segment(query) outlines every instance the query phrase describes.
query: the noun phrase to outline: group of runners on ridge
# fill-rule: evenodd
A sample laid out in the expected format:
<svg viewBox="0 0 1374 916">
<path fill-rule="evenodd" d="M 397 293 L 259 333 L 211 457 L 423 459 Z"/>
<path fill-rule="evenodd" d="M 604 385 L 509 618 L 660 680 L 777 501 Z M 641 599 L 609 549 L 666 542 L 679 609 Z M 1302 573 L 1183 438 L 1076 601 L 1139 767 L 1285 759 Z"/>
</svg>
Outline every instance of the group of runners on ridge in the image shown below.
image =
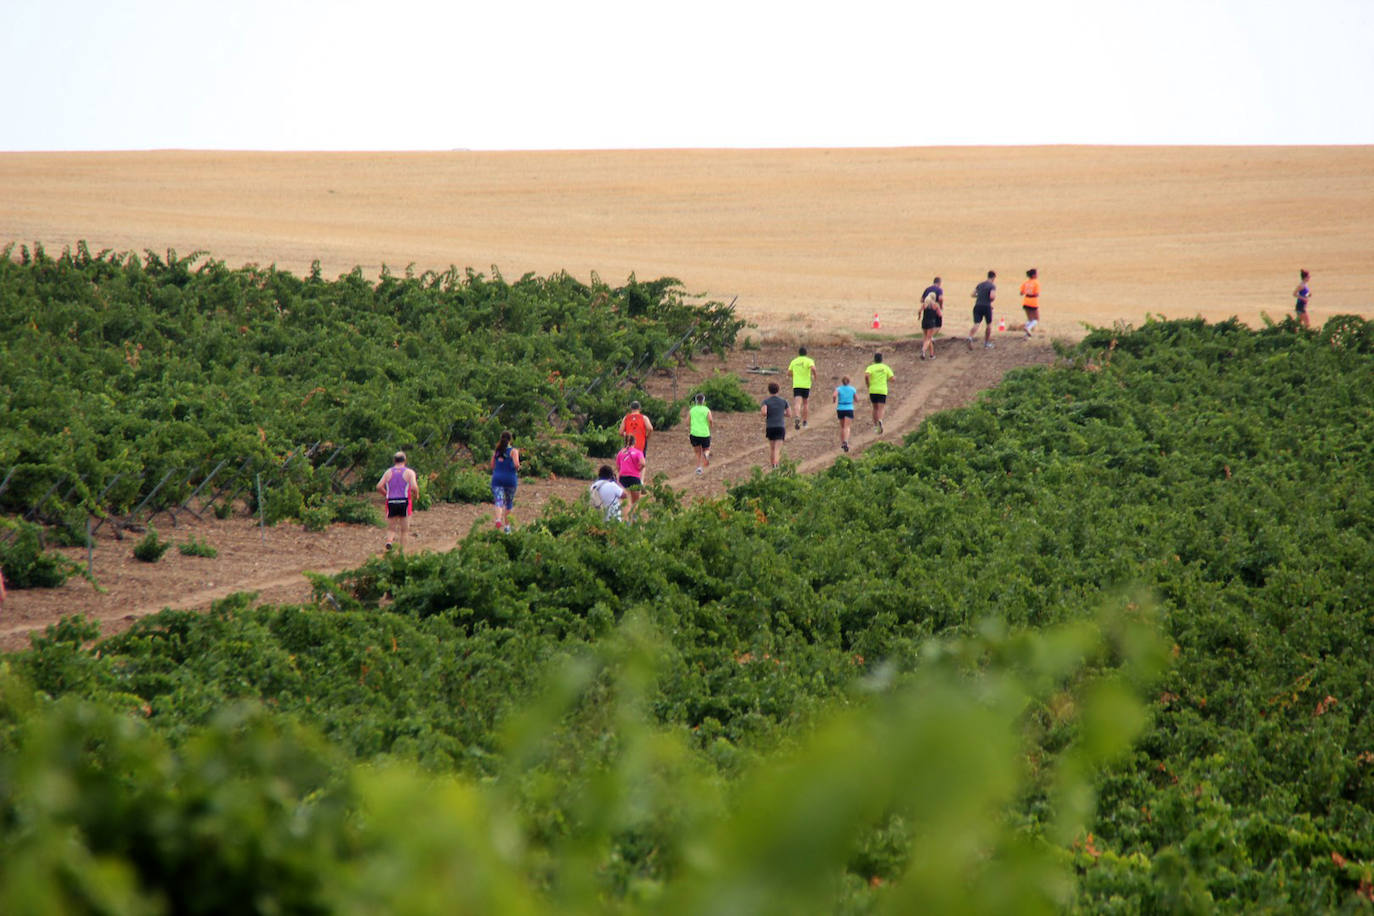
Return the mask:
<svg viewBox="0 0 1374 916">
<path fill-rule="evenodd" d="M 943 327 L 944 292 L 941 278 L 937 275 L 921 295 L 919 320 L 923 335 L 920 357 L 924 359 L 935 359 L 934 339 L 936 331 Z M 984 281 L 977 284 L 970 295 L 974 300 L 972 315 L 973 323 L 966 339 L 969 349 L 973 349 L 979 326 L 983 325 L 984 348 L 991 349 L 995 346 L 991 339 L 993 327 L 993 304 L 996 299 L 996 271 L 989 270 Z M 1026 318 L 1023 330 L 1025 339 L 1030 339 L 1039 320 L 1040 287 L 1036 268 L 1026 270 L 1026 279 L 1019 289 Z"/>
<path fill-rule="evenodd" d="M 614 457 L 614 465 L 602 465 L 589 489 L 590 499 L 607 520 L 622 520 L 622 502 L 628 497 L 631 519 L 642 494 L 647 448 L 655 428 L 638 401 L 633 401 L 618 430 L 624 444 Z M 778 382 L 768 383 L 768 395 L 760 405 L 771 468 L 778 468 L 789 419 L 795 431 L 809 427 L 809 403 L 817 366 L 803 345 L 787 368 L 793 385 L 791 402 L 781 396 Z M 388 527 L 385 549 L 390 550 L 397 541 L 404 542 L 419 487 L 415 472 L 407 466 L 405 452 L 396 452 L 393 466 L 384 473 L 376 486 L 386 499 Z M 520 451 L 512 446 L 512 433 L 503 431 L 489 461 L 495 528 L 508 533 L 520 469 Z M 973 349 L 981 325 L 985 349 L 992 349 L 993 311 L 996 298 L 996 273 L 992 269 L 973 290 L 972 328 L 964 339 L 969 349 Z M 710 465 L 713 416 L 702 394 L 695 394 L 688 410 L 689 439 L 697 461 L 695 473 L 701 476 Z M 944 290 L 939 276 L 921 294 L 918 319 L 923 335 L 920 359 L 935 359 L 934 337 L 943 324 Z M 864 373 L 874 431 L 881 435 L 890 383 L 896 376 L 878 351 Z M 831 394 L 839 426 L 840 449 L 849 452 L 858 391 L 846 374 Z M 1030 268 L 1019 290 L 1025 315 L 1024 339 L 1030 339 L 1039 321 L 1040 285 L 1036 268 Z M 1297 321 L 1309 328 L 1310 272 L 1303 269 L 1293 294 Z M 0 602 L 3 598 L 3 582 L 0 578 Z"/>
<path fill-rule="evenodd" d="M 609 520 L 622 520 L 622 504 L 628 496 L 629 514 L 632 519 L 642 494 L 648 446 L 655 427 L 636 400 L 618 426 L 623 445 L 610 464 L 602 465 L 589 489 L 590 502 Z M 780 396 L 777 382 L 768 383 L 768 395 L 759 406 L 770 451 L 770 467 L 778 468 L 790 418 L 795 431 L 809 427 L 809 403 L 817 364 L 803 345 L 788 367 L 792 382 L 792 403 Z M 385 497 L 388 526 L 385 550 L 404 545 L 419 488 L 415 471 L 407 466 L 405 452 L 396 452 L 393 465 L 384 472 L 375 488 Z M 519 483 L 520 451 L 512 445 L 512 433 L 504 430 L 489 460 L 495 529 L 510 532 L 510 517 Z M 689 439 L 697 461 L 695 473 L 701 476 L 710 465 L 713 415 L 699 392 L 688 408 Z M 863 374 L 875 432 L 882 434 L 889 384 L 896 376 L 878 351 Z M 934 333 L 942 325 L 944 298 L 939 276 L 923 293 L 918 317 L 924 334 L 921 359 L 934 359 Z M 831 394 L 839 425 L 841 451 L 850 451 L 857 390 L 845 374 Z M 967 339 L 970 349 L 980 323 L 985 323 L 985 347 L 991 348 L 992 306 L 996 294 L 995 271 L 988 271 L 987 278 L 974 289 L 974 324 Z M 1028 339 L 1038 319 L 1039 284 L 1033 268 L 1020 288 L 1027 315 L 1025 334 Z"/>
<path fill-rule="evenodd" d="M 589 499 L 606 520 L 622 520 L 622 505 L 627 496 L 632 519 L 642 494 L 648 447 L 655 426 L 635 400 L 619 425 L 623 445 L 610 464 L 602 465 L 589 489 Z M 772 469 L 779 466 L 789 418 L 795 431 L 809 427 L 809 404 L 816 364 L 803 345 L 788 367 L 792 382 L 792 403 L 779 396 L 780 386 L 775 382 L 768 383 L 769 396 L 760 404 Z M 396 452 L 393 465 L 384 472 L 375 488 L 385 497 L 388 526 L 385 550 L 404 545 L 419 488 L 415 471 L 407 466 L 405 452 Z M 510 516 L 519 482 L 520 451 L 512 445 L 512 433 L 504 430 L 489 460 L 495 529 L 511 532 Z M 696 474 L 701 476 L 710 465 L 713 416 L 703 394 L 697 393 L 688 409 L 689 438 L 697 461 Z M 889 384 L 896 376 L 878 351 L 864 373 L 874 431 L 882 435 Z M 941 326 L 944 303 L 940 277 L 923 292 L 919 316 L 924 335 L 921 358 L 934 359 L 933 333 Z M 848 375 L 843 375 L 831 395 L 839 425 L 841 451 L 849 452 L 857 391 Z M 992 303 L 995 299 L 995 272 L 989 271 L 986 280 L 974 288 L 974 325 L 967 339 L 971 349 L 979 323 L 986 322 L 985 346 L 991 348 Z M 1026 335 L 1029 339 L 1038 317 L 1039 283 L 1032 268 L 1021 290 L 1027 314 Z"/>
<path fill-rule="evenodd" d="M 624 445 L 614 457 L 614 466 L 603 464 L 589 490 L 590 499 L 607 520 L 622 520 L 622 503 L 628 495 L 631 519 L 642 494 L 647 449 L 655 428 L 636 400 L 618 427 Z M 760 406 L 772 469 L 779 466 L 789 418 L 795 431 L 809 427 L 809 403 L 817 366 L 803 345 L 787 367 L 792 381 L 792 402 L 780 396 L 780 385 L 772 381 Z M 419 487 L 415 472 L 407 466 L 405 452 L 396 452 L 393 466 L 383 474 L 376 487 L 386 497 L 388 528 L 385 549 L 390 550 L 398 538 L 403 544 Z M 512 445 L 512 433 L 504 431 L 489 461 L 495 528 L 509 533 L 521 455 Z M 992 349 L 993 311 L 996 294 L 996 273 L 991 269 L 971 293 L 973 324 L 964 342 L 972 350 L 982 325 L 984 348 Z M 944 293 L 940 276 L 921 293 L 918 320 L 923 333 L 920 359 L 935 359 L 934 336 L 943 325 Z M 695 473 L 701 476 L 710 464 L 713 415 L 699 392 L 688 408 L 689 439 L 697 461 Z M 889 384 L 896 376 L 878 351 L 863 372 L 875 433 L 882 434 Z M 841 451 L 849 452 L 857 391 L 848 375 L 842 375 L 831 396 L 838 422 Z M 1040 285 L 1036 268 L 1030 268 L 1019 290 L 1025 315 L 1024 339 L 1030 339 L 1039 321 Z M 1303 268 L 1294 295 L 1297 318 L 1304 328 L 1309 327 L 1310 273 Z M 0 597 L 3 601 L 3 582 L 0 578 Z"/>
<path fill-rule="evenodd" d="M 770 444 L 770 465 L 776 468 L 780 462 L 781 444 L 785 441 L 787 420 L 792 419 L 795 431 L 809 426 L 809 402 L 816 365 L 803 345 L 788 367 L 793 382 L 793 402 L 791 406 L 778 395 L 779 385 L 770 382 L 769 395 L 760 408 L 765 420 L 765 435 Z M 937 276 L 921 295 L 918 318 L 923 334 L 920 359 L 935 359 L 934 336 L 943 324 L 944 296 L 941 278 Z M 996 296 L 995 271 L 989 270 L 986 279 L 978 284 L 970 295 L 974 299 L 973 325 L 965 341 L 972 350 L 980 323 L 984 326 L 984 347 L 992 350 L 993 306 Z M 879 352 L 864 372 L 875 432 L 882 434 L 889 382 L 896 377 Z M 840 448 L 848 453 L 857 392 L 846 374 L 832 394 L 840 429 Z M 1026 320 L 1023 330 L 1025 339 L 1030 339 L 1039 320 L 1040 288 L 1037 269 L 1030 268 L 1020 289 Z"/>
<path fill-rule="evenodd" d="M 615 468 L 603 464 L 590 488 L 591 502 L 610 519 L 621 520 L 621 502 L 628 495 L 631 516 L 641 496 L 648 443 L 654 431 L 652 420 L 643 413 L 640 402 L 634 401 L 618 428 L 624 444 L 615 457 Z M 404 546 L 419 489 L 415 471 L 407 465 L 407 455 L 399 450 L 393 457 L 393 465 L 383 473 L 375 488 L 385 497 L 388 532 L 384 544 L 385 551 Z M 488 462 L 494 515 L 493 524 L 498 531 L 509 533 L 512 529 L 510 516 L 519 484 L 520 450 L 512 445 L 513 433 L 503 430 Z M 698 394 L 689 412 L 693 441 L 698 457 L 698 475 L 709 465 L 711 414 L 702 395 Z"/>
<path fill-rule="evenodd" d="M 770 446 L 770 467 L 775 468 L 780 464 L 782 443 L 786 440 L 787 420 L 792 419 L 794 431 L 809 427 L 809 404 L 816 364 L 803 345 L 788 367 L 793 384 L 791 404 L 779 395 L 780 387 L 775 381 L 768 384 L 769 395 L 761 404 L 760 413 L 765 423 L 765 437 Z M 886 407 L 888 384 L 896 375 L 885 362 L 881 352 L 875 352 L 873 361 L 864 371 L 865 384 L 868 391 L 874 429 L 880 435 L 883 431 L 883 417 Z M 847 453 L 850 449 L 850 434 L 854 417 L 857 392 L 848 375 L 843 376 L 831 395 L 840 429 L 840 449 Z"/>
</svg>

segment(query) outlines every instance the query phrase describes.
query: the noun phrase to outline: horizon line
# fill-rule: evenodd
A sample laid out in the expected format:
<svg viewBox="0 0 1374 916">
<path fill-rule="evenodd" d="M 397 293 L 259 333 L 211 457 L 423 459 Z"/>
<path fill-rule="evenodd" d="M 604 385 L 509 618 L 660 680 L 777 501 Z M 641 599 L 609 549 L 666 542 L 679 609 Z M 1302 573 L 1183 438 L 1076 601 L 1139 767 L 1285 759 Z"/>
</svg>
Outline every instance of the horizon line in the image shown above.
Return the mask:
<svg viewBox="0 0 1374 916">
<path fill-rule="evenodd" d="M 1374 146 L 1374 142 L 1288 143 L 1214 142 L 1152 142 L 957 143 L 766 146 L 668 146 L 616 147 L 612 146 L 564 147 L 468 147 L 349 148 L 199 147 L 190 146 L 22 149 L 0 149 L 0 155 L 65 155 L 133 153 L 236 153 L 259 154 L 402 154 L 491 153 L 628 153 L 677 152 L 806 152 L 843 151 L 973 149 L 1354 149 Z"/>
</svg>

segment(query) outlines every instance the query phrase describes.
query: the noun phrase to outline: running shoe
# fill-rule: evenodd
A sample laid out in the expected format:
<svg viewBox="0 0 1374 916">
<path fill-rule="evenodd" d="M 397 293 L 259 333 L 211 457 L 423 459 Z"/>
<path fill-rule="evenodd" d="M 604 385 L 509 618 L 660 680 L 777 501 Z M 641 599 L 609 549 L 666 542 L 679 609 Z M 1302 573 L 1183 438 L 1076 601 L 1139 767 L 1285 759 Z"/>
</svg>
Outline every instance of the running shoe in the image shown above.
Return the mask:
<svg viewBox="0 0 1374 916">
<path fill-rule="evenodd" d="M 876 425 L 876 429 L 879 434 L 882 434 L 884 431 L 883 421 L 879 420 Z"/>
<path fill-rule="evenodd" d="M 841 447 L 843 452 L 848 452 L 850 449 L 849 443 L 847 442 L 842 442 Z"/>
<path fill-rule="evenodd" d="M 797 417 L 794 421 L 794 430 L 800 430 L 802 425 L 802 421 Z"/>
<path fill-rule="evenodd" d="M 804 420 L 802 422 L 802 428 L 807 428 L 808 424 L 808 421 Z"/>
<path fill-rule="evenodd" d="M 995 345 L 992 341 L 987 341 L 984 345 L 984 349 L 993 349 Z"/>
<path fill-rule="evenodd" d="M 972 350 L 974 347 L 974 337 L 970 336 L 966 338 L 967 345 L 969 350 Z"/>
<path fill-rule="evenodd" d="M 703 468 L 699 466 L 696 470 L 695 474 L 700 477 L 703 473 Z"/>
</svg>

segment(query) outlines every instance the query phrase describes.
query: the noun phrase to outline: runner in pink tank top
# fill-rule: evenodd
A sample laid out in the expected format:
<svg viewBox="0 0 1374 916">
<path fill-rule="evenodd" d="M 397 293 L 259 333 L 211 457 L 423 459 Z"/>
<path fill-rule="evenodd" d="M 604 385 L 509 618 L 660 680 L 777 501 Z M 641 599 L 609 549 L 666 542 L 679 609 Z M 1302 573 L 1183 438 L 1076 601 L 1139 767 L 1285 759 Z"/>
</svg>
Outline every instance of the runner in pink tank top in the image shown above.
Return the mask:
<svg viewBox="0 0 1374 916">
<path fill-rule="evenodd" d="M 624 446 L 616 455 L 616 462 L 620 485 L 630 494 L 629 520 L 633 520 L 636 506 L 642 494 L 642 480 L 646 463 L 645 455 L 637 445 L 633 435 L 628 434 L 624 435 Z"/>
</svg>

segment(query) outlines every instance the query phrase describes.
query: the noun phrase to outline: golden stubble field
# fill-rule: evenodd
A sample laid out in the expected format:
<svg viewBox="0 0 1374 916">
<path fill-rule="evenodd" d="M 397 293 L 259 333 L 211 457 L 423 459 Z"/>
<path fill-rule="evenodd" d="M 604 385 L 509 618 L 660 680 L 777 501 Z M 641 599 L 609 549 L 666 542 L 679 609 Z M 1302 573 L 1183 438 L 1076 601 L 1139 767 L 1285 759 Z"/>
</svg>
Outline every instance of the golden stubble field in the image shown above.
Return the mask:
<svg viewBox="0 0 1374 916">
<path fill-rule="evenodd" d="M 1140 322 L 1145 315 L 1238 317 L 1252 325 L 1290 310 L 1299 266 L 1313 271 L 1313 321 L 1344 311 L 1374 316 L 1374 147 L 1212 148 L 1037 147 L 834 150 L 370 153 L 145 152 L 0 154 L 0 242 L 43 243 L 52 254 L 84 238 L 93 249 L 207 251 L 235 267 L 248 261 L 302 272 L 317 258 L 331 277 L 360 265 L 365 271 L 497 266 L 506 277 L 566 270 L 579 278 L 679 277 L 690 290 L 729 300 L 761 328 L 810 336 L 867 330 L 876 311 L 886 332 L 910 331 L 915 298 L 936 272 L 944 276 L 954 332 L 963 324 L 968 292 L 990 267 L 998 271 L 1002 306 L 1017 306 L 1015 291 L 1029 265 L 1041 270 L 1045 331 L 1073 337 L 1084 323 Z"/>
</svg>

